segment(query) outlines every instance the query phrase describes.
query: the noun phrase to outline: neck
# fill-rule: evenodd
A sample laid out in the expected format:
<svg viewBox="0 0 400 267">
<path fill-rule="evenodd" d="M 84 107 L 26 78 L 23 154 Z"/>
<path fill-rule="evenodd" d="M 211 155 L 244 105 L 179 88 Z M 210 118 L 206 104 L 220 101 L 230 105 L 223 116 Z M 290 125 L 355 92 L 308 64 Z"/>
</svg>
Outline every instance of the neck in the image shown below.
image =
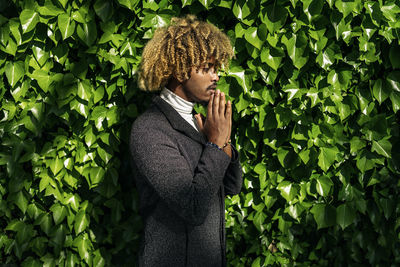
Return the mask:
<svg viewBox="0 0 400 267">
<path fill-rule="evenodd" d="M 166 86 L 166 88 L 183 99 L 187 101 L 192 102 L 188 97 L 185 92 L 183 85 L 177 79 L 173 77 L 174 78 L 171 78 Z"/>
</svg>

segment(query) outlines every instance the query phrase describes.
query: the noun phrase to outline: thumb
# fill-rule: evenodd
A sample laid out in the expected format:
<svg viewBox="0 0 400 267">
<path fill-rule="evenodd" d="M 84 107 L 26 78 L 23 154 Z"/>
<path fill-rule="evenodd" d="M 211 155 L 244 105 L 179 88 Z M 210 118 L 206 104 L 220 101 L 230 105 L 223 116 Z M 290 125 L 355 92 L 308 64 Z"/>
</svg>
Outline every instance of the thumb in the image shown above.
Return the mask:
<svg viewBox="0 0 400 267">
<path fill-rule="evenodd" d="M 199 127 L 199 130 L 202 131 L 203 131 L 204 126 L 203 122 L 203 118 L 202 118 L 201 114 L 198 114 L 194 115 L 195 118 Z"/>
</svg>

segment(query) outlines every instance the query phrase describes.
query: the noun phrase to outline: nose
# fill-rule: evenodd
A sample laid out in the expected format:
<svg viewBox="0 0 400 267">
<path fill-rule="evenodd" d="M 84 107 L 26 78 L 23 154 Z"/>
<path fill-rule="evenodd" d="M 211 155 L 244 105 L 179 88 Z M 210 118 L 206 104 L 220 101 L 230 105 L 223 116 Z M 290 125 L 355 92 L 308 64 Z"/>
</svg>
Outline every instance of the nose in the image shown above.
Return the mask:
<svg viewBox="0 0 400 267">
<path fill-rule="evenodd" d="M 212 72 L 212 80 L 216 82 L 220 81 L 219 80 L 219 77 L 217 71 L 214 69 Z"/>
</svg>

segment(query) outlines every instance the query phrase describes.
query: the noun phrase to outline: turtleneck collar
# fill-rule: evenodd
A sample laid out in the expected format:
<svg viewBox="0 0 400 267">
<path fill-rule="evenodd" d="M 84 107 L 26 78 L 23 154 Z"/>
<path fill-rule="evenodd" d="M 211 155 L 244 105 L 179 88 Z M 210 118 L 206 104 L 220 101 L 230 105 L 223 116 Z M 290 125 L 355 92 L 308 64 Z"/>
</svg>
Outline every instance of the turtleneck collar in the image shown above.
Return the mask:
<svg viewBox="0 0 400 267">
<path fill-rule="evenodd" d="M 171 91 L 165 87 L 164 87 L 160 93 L 160 97 L 173 107 L 179 114 L 184 115 L 182 114 L 188 115 L 192 115 L 192 113 L 195 103 L 190 102 L 182 98 Z"/>
</svg>

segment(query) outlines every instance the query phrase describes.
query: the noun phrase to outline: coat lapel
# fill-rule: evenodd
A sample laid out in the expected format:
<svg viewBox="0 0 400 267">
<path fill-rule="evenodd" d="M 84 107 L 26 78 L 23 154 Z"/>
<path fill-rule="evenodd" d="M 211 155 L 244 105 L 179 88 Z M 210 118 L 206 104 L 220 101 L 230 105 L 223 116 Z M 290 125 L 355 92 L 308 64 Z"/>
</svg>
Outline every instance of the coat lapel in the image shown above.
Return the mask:
<svg viewBox="0 0 400 267">
<path fill-rule="evenodd" d="M 159 96 L 155 96 L 153 100 L 153 102 L 161 111 L 166 117 L 174 129 L 186 135 L 192 139 L 200 143 L 205 144 L 206 142 L 204 135 L 199 132 L 192 127 L 186 120 L 181 117 L 177 111 L 160 97 Z"/>
</svg>

